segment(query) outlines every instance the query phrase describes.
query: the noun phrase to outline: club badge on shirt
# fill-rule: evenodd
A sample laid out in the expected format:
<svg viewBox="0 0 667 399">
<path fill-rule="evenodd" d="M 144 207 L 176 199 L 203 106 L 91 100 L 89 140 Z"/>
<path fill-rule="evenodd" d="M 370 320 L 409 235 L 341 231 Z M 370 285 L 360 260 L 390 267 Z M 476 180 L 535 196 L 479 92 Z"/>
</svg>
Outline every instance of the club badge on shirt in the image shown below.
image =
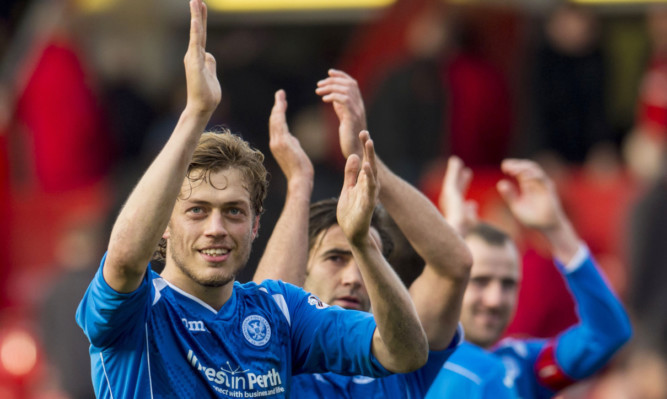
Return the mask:
<svg viewBox="0 0 667 399">
<path fill-rule="evenodd" d="M 247 341 L 256 346 L 263 346 L 268 342 L 271 336 L 271 328 L 268 322 L 264 317 L 257 315 L 250 315 L 243 320 L 242 328 L 243 334 Z"/>
</svg>

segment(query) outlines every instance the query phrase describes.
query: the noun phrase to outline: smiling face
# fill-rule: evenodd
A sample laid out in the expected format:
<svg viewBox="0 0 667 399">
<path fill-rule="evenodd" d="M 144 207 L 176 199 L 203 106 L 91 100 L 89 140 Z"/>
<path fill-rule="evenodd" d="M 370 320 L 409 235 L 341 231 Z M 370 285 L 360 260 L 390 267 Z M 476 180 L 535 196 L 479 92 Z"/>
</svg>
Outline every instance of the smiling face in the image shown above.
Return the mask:
<svg viewBox="0 0 667 399">
<path fill-rule="evenodd" d="M 488 348 L 499 339 L 513 316 L 516 307 L 520 277 L 519 261 L 517 249 L 509 239 L 501 244 L 491 244 L 476 235 L 470 235 L 465 239 L 473 256 L 473 264 L 468 285 L 463 298 L 461 317 L 467 340 L 484 348 Z"/>
<path fill-rule="evenodd" d="M 319 233 L 316 239 L 316 244 L 310 250 L 307 269 L 307 275 L 304 288 L 316 295 L 324 302 L 331 305 L 337 305 L 347 309 L 370 311 L 370 300 L 359 269 L 353 256 L 348 242 L 339 225 L 335 224 Z M 378 244 L 382 244 L 377 230 L 371 228 L 371 234 Z"/>
<path fill-rule="evenodd" d="M 212 172 L 205 179 L 190 180 L 185 178 L 179 199 L 176 203 L 164 238 L 167 239 L 167 257 L 163 277 L 187 292 L 195 294 L 208 288 L 221 287 L 233 282 L 237 274 L 247 263 L 252 242 L 257 234 L 259 216 L 255 215 L 251 205 L 250 196 L 241 172 L 234 167 Z"/>
</svg>

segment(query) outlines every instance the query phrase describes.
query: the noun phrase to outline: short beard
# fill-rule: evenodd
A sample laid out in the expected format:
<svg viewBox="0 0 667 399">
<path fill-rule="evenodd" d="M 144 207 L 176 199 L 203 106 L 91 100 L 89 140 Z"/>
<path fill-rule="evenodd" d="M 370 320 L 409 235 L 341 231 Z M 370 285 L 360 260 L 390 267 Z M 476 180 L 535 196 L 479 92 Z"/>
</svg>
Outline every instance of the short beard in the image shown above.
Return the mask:
<svg viewBox="0 0 667 399">
<path fill-rule="evenodd" d="M 180 258 L 175 255 L 171 241 L 167 239 L 167 246 L 172 248 L 166 252 L 168 255 L 183 274 L 193 281 L 202 286 L 210 288 L 218 288 L 226 285 L 231 282 L 235 281 L 238 272 L 242 270 L 247 264 L 251 249 L 249 248 L 247 253 L 242 260 L 241 265 L 237 270 L 233 270 L 228 276 L 221 276 L 217 278 L 213 277 L 214 278 L 203 279 L 196 276 L 185 266 L 185 262 Z"/>
<path fill-rule="evenodd" d="M 216 288 L 221 287 L 227 284 L 235 279 L 237 273 L 234 273 L 226 277 L 222 276 L 218 278 L 212 277 L 214 278 L 203 279 L 198 277 L 189 269 L 185 266 L 185 262 L 174 254 L 173 247 L 169 254 L 172 260 L 178 269 L 191 280 L 202 286 L 212 288 Z M 171 243 L 167 244 L 171 246 Z"/>
</svg>

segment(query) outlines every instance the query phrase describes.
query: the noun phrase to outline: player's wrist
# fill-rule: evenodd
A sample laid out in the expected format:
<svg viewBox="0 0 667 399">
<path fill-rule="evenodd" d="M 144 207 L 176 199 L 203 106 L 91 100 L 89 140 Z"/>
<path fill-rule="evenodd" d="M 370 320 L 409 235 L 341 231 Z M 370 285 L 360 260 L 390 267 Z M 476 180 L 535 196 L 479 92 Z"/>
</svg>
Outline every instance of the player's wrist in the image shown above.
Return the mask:
<svg viewBox="0 0 667 399">
<path fill-rule="evenodd" d="M 216 108 L 210 109 L 200 104 L 194 103 L 188 101 L 184 109 L 181 114 L 181 118 L 198 122 L 206 124 L 210 119 L 215 109 Z"/>
</svg>

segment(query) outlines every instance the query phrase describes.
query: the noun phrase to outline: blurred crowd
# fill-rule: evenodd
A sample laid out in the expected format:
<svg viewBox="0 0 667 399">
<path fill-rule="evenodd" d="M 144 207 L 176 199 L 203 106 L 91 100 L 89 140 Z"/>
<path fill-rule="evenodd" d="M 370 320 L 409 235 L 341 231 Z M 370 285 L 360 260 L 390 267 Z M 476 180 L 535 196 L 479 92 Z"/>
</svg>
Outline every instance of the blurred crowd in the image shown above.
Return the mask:
<svg viewBox="0 0 667 399">
<path fill-rule="evenodd" d="M 549 337 L 578 322 L 573 302 L 542 241 L 524 231 L 512 218 L 495 190 L 499 161 L 511 155 L 536 159 L 556 182 L 567 212 L 629 310 L 637 334 L 602 375 L 566 390 L 562 398 L 667 398 L 667 289 L 667 248 L 664 243 L 667 224 L 667 6 L 637 6 L 620 13 L 562 3 L 539 9 L 478 4 L 455 5 L 437 0 L 399 0 L 389 7 L 367 16 L 293 23 L 280 19 L 233 21 L 211 11 L 208 44 L 218 61 L 223 100 L 214 117 L 214 125 L 225 125 L 268 155 L 267 124 L 275 90 L 283 88 L 290 93 L 289 124 L 316 167 L 313 201 L 338 195 L 343 159 L 337 149 L 337 118 L 314 94 L 317 80 L 332 66 L 345 70 L 357 80 L 367 102 L 369 130 L 378 137 L 377 151 L 386 164 L 437 202 L 448 155 L 458 155 L 476 176 L 468 195 L 478 203 L 480 215 L 510 233 L 522 251 L 523 275 L 518 311 L 506 335 Z M 159 0 L 142 2 L 118 1 L 103 10 L 87 9 L 82 1 L 52 0 L 2 1 L 0 14 L 0 398 L 92 398 L 87 341 L 74 321 L 74 311 L 100 261 L 113 219 L 139 176 L 167 139 L 183 105 L 185 83 L 179 61 L 186 46 L 187 18 L 174 19 L 160 12 Z M 254 257 L 259 257 L 281 209 L 285 182 L 276 177 L 271 184 Z M 241 282 L 251 279 L 257 259 L 238 277 Z M 407 284 L 416 276 L 415 270 L 397 270 Z M 269 155 L 266 165 L 274 177 L 281 173 Z M 399 255 L 412 256 L 406 247 Z"/>
</svg>

